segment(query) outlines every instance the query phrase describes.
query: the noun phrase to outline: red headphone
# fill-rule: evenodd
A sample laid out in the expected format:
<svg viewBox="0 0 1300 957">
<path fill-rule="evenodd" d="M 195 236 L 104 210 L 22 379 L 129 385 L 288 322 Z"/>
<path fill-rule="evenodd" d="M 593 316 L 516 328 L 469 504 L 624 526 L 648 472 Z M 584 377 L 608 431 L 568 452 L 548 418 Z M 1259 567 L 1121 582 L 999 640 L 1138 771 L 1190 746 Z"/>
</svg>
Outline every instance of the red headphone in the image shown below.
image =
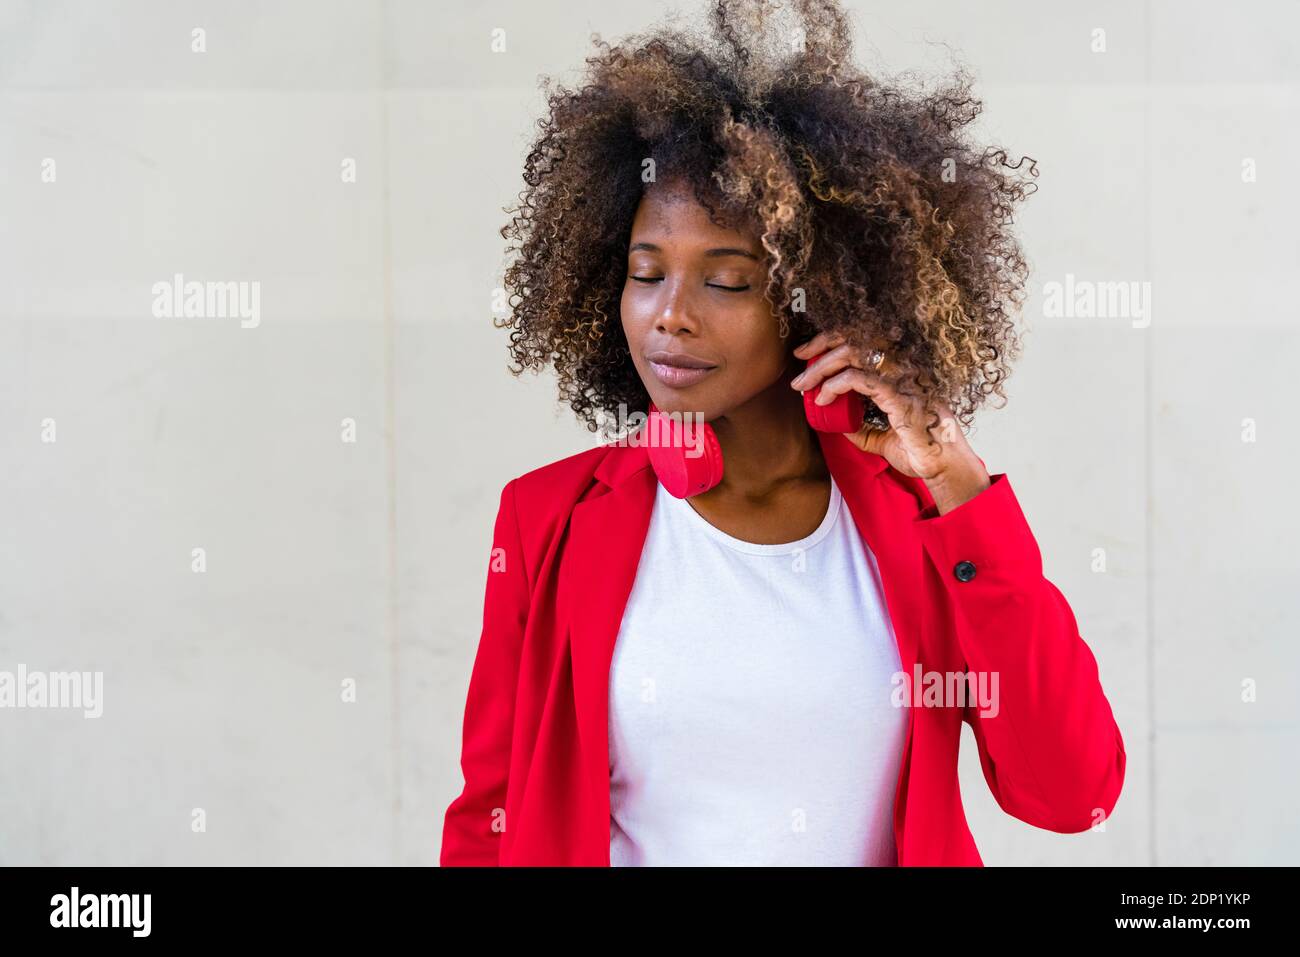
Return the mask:
<svg viewBox="0 0 1300 957">
<path fill-rule="evenodd" d="M 673 497 L 684 498 L 703 493 L 720 483 L 723 473 L 723 460 L 719 443 L 712 427 L 688 414 L 663 413 L 651 402 L 645 432 L 645 440 L 651 464 L 661 484 Z M 821 384 L 803 392 L 805 415 L 811 427 L 821 432 L 852 433 L 861 428 L 866 414 L 862 396 L 855 391 L 844 393 L 825 406 L 817 406 L 815 401 L 821 389 Z M 821 356 L 808 359 L 809 366 Z"/>
</svg>

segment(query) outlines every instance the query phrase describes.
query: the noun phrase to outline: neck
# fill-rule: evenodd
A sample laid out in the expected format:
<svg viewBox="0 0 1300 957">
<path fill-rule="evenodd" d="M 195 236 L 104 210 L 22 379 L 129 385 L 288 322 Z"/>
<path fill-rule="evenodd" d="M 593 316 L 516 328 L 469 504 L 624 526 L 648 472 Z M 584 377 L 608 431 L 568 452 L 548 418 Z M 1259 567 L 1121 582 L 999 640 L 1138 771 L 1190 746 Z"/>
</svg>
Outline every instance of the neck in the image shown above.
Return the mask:
<svg viewBox="0 0 1300 957">
<path fill-rule="evenodd" d="M 816 437 L 805 417 L 802 396 L 789 387 L 792 374 L 783 374 L 776 382 L 741 405 L 710 421 L 722 450 L 725 466 L 721 484 L 698 497 L 702 499 L 739 497 L 761 501 L 788 483 L 825 480 L 829 473 Z"/>
</svg>

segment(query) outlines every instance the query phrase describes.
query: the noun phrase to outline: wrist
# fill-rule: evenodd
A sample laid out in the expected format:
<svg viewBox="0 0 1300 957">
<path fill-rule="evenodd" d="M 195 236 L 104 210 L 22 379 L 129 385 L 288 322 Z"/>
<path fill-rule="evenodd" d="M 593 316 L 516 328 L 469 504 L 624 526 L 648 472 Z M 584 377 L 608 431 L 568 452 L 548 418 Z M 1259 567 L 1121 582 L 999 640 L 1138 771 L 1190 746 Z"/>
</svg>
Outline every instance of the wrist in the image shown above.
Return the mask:
<svg viewBox="0 0 1300 957">
<path fill-rule="evenodd" d="M 982 462 L 976 456 L 947 467 L 925 481 L 936 507 L 937 512 L 941 515 L 954 509 L 977 496 L 991 486 L 991 478 Z"/>
</svg>

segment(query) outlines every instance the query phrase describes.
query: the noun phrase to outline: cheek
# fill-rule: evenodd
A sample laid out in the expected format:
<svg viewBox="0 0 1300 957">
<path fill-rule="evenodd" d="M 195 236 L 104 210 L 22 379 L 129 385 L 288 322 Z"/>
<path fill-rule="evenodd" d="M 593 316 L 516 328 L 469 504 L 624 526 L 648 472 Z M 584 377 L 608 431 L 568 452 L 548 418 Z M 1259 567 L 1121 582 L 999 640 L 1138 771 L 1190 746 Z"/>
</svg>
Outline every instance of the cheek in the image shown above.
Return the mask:
<svg viewBox="0 0 1300 957">
<path fill-rule="evenodd" d="M 738 349 L 745 354 L 747 367 L 753 370 L 754 376 L 768 379 L 785 367 L 787 360 L 787 341 L 780 338 L 776 318 L 760 313 L 747 318 L 744 326 L 745 334 L 743 342 L 737 343 Z"/>
<path fill-rule="evenodd" d="M 640 337 L 644 328 L 643 317 L 639 314 L 635 299 L 631 290 L 625 287 L 620 300 L 620 320 L 627 338 L 629 342 L 633 342 Z"/>
</svg>

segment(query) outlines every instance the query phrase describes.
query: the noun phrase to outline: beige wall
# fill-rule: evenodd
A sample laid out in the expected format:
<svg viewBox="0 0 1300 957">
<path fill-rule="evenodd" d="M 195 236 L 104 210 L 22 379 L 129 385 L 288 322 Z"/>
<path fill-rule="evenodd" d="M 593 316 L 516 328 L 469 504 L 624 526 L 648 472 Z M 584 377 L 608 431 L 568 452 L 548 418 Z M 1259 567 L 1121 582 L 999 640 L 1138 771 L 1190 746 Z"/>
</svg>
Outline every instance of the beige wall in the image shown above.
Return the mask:
<svg viewBox="0 0 1300 957">
<path fill-rule="evenodd" d="M 542 72 L 572 77 L 594 31 L 613 38 L 668 9 L 652 2 L 347 3 L 2 2 L 0 25 L 0 667 L 103 672 L 103 717 L 58 710 L 0 711 L 0 864 L 435 863 L 443 809 L 459 790 L 459 724 L 480 621 L 485 561 L 498 492 L 507 479 L 593 442 L 554 401 L 550 380 L 508 376 L 504 335 L 488 321 L 502 266 L 502 208 L 514 199 Z M 1025 352 L 1005 409 L 985 415 L 970 440 L 993 470 L 1008 472 L 1041 543 L 1049 576 L 1071 600 L 1128 744 L 1129 778 L 1106 833 L 1058 836 L 1004 816 L 985 788 L 968 728 L 961 767 L 969 821 L 987 864 L 1283 864 L 1300 857 L 1291 799 L 1297 789 L 1297 432 L 1289 406 L 1297 361 L 1298 62 L 1293 49 L 1300 11 L 1293 3 L 1094 2 L 1080 8 L 955 3 L 853 4 L 869 64 L 931 72 L 948 64 L 932 37 L 955 46 L 981 78 L 984 133 L 1040 160 L 1040 192 L 1023 208 L 1022 233 L 1034 267 Z M 174 276 L 260 283 L 260 321 L 154 318 L 152 285 Z M 1080 281 L 1151 283 L 1151 320 L 1047 316 L 1045 288 L 1069 275 Z M 492 28 L 506 29 L 507 52 L 489 52 Z M 1241 702 L 1242 680 L 1258 681 L 1258 701 Z M 193 28 L 206 29 L 206 53 L 191 52 Z M 344 679 L 357 681 L 356 703 L 339 700 Z M 206 572 L 192 572 L 192 548 L 206 549 Z M 207 832 L 191 831 L 192 809 L 205 809 Z M 341 182 L 344 158 L 356 160 L 356 183 Z M 356 420 L 356 442 L 341 441 L 342 419 Z M 1256 161 L 1257 182 L 1242 183 L 1244 158 Z M 1100 26 L 1108 52 L 1089 51 Z"/>
</svg>

